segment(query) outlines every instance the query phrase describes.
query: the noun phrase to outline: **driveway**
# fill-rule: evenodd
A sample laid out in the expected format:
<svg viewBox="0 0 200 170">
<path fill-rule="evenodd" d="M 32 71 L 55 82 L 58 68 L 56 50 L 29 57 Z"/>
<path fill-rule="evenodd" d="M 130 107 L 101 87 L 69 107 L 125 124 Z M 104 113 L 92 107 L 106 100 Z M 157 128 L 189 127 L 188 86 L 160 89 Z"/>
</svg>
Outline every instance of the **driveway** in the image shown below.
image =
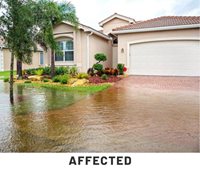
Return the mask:
<svg viewBox="0 0 200 170">
<path fill-rule="evenodd" d="M 2 136 L 1 141 L 4 145 L 1 144 L 0 150 L 4 151 L 27 152 L 199 152 L 199 78 L 191 77 L 174 77 L 130 76 L 122 80 L 117 83 L 112 87 L 106 90 L 93 95 L 89 95 L 71 105 L 61 109 L 54 109 L 47 112 L 39 112 L 23 115 L 9 116 L 15 114 L 8 114 L 8 119 L 3 117 Z M 56 96 L 56 92 L 48 95 Z M 64 92 L 64 96 L 71 95 Z M 71 96 L 72 100 L 76 96 Z M 35 103 L 35 108 L 39 103 Z M 60 98 L 58 101 L 62 99 L 60 94 Z M 10 120 L 12 123 L 8 124 Z"/>
<path fill-rule="evenodd" d="M 82 135 L 86 139 L 81 141 L 86 145 L 81 149 L 84 151 L 130 152 L 199 152 L 199 77 L 164 77 L 142 76 L 129 76 L 116 84 L 111 88 L 103 92 L 98 93 L 91 97 L 78 103 L 79 111 L 79 120 L 82 125 L 83 120 L 85 129 Z M 77 106 L 75 103 L 68 111 L 73 111 Z"/>
</svg>

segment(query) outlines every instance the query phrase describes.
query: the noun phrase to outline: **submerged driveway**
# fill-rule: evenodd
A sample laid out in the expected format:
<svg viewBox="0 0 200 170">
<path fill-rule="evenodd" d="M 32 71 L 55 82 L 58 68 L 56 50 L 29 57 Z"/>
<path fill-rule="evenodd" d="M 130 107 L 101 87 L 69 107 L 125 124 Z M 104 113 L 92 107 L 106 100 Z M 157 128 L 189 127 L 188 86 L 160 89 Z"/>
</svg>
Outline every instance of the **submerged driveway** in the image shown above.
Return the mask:
<svg viewBox="0 0 200 170">
<path fill-rule="evenodd" d="M 129 77 L 119 82 L 113 87 L 103 92 L 97 94 L 72 106 L 68 111 L 73 113 L 73 110 L 79 108 L 79 114 L 76 118 L 77 126 L 82 129 L 79 134 L 81 137 L 77 140 L 81 147 L 76 151 L 84 151 L 139 152 L 199 152 L 199 77 L 170 77 L 136 76 L 129 76 Z"/>
<path fill-rule="evenodd" d="M 117 83 L 112 87 L 102 92 L 87 96 L 83 99 L 62 109 L 55 109 L 47 111 L 43 111 L 27 114 L 2 114 L 7 118 L 1 117 L 3 125 L 0 126 L 1 132 L 1 141 L 0 151 L 7 152 L 11 151 L 20 152 L 88 152 L 94 151 L 97 152 L 199 152 L 199 78 L 191 77 L 174 77 L 130 76 Z M 47 95 L 55 97 L 57 96 L 56 101 L 52 102 L 49 101 L 52 106 L 56 103 L 63 102 L 64 97 L 70 97 L 72 101 L 77 97 L 66 93 L 61 94 L 54 92 Z M 35 108 L 47 106 L 46 100 L 43 100 L 43 95 L 39 95 L 39 100 L 31 100 Z M 27 95 L 27 88 L 22 92 Z M 23 99 L 21 94 L 19 97 Z"/>
</svg>

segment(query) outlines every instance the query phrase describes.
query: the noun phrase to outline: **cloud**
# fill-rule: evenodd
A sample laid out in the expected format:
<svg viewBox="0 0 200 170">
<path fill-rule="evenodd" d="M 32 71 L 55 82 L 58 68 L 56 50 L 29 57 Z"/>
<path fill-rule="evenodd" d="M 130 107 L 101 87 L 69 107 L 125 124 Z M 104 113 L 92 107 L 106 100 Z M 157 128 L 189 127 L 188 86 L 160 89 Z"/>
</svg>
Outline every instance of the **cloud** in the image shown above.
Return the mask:
<svg viewBox="0 0 200 170">
<path fill-rule="evenodd" d="M 134 19 L 139 20 L 143 20 L 161 16 L 166 15 L 200 15 L 200 11 L 199 7 L 198 0 L 70 0 L 70 2 L 74 4 L 76 8 L 77 14 L 80 20 L 80 22 L 89 26 L 99 29 L 98 22 L 99 22 L 109 16 L 116 12 L 123 15 L 134 18 Z"/>
</svg>

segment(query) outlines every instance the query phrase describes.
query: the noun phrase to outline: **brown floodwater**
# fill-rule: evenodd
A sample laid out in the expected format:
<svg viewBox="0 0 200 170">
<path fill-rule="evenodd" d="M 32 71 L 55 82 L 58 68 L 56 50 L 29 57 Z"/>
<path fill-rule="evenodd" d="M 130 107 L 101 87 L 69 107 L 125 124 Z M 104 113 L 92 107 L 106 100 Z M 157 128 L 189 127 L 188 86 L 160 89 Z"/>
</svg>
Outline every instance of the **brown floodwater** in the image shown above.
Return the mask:
<svg viewBox="0 0 200 170">
<path fill-rule="evenodd" d="M 21 86 L 15 86 L 15 106 L 10 106 L 8 97 L 9 85 L 0 81 L 0 151 L 3 152 L 199 152 L 199 93 L 198 89 L 176 89 L 164 88 L 166 89 L 139 86 L 138 81 L 134 80 L 135 84 L 133 86 L 131 77 L 118 83 L 114 86 L 104 91 L 92 95 L 85 93 L 71 93 L 53 89 L 37 88 L 33 88 Z"/>
</svg>

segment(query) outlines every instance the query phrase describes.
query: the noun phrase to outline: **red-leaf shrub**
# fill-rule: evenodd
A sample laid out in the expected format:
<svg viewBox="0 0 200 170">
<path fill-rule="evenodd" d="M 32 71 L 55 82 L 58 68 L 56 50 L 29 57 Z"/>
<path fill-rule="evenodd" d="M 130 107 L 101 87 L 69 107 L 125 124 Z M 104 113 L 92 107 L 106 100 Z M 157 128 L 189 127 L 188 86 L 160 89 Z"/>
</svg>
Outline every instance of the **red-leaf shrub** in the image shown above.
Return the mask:
<svg viewBox="0 0 200 170">
<path fill-rule="evenodd" d="M 90 83 L 98 84 L 101 83 L 105 83 L 110 82 L 108 83 L 116 82 L 122 79 L 120 78 L 115 76 L 111 76 L 106 80 L 102 80 L 101 77 L 97 76 L 92 76 L 94 77 L 90 77 L 89 80 Z"/>
</svg>

